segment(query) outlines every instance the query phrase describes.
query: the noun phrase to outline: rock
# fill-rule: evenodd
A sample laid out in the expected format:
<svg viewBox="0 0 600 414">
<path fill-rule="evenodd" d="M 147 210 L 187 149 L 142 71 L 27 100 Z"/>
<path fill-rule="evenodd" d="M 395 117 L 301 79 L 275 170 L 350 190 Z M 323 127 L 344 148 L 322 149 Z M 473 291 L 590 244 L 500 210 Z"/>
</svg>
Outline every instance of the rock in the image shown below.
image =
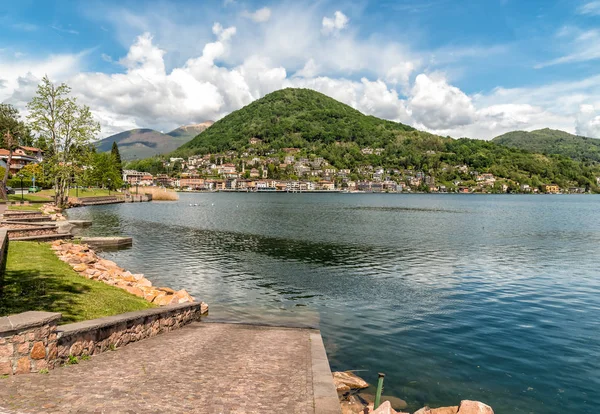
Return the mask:
<svg viewBox="0 0 600 414">
<path fill-rule="evenodd" d="M 194 302 L 194 298 L 184 289 L 181 290 L 176 292 L 173 296 L 173 298 L 170 304 L 190 303 Z"/>
<path fill-rule="evenodd" d="M 345 371 L 343 372 L 334 372 L 333 377 L 334 383 L 338 392 L 348 391 L 352 389 L 362 389 L 368 387 L 368 383 L 361 378 L 357 376 L 350 371 Z"/>
<path fill-rule="evenodd" d="M 405 413 L 401 413 L 394 410 L 391 405 L 389 401 L 386 401 L 382 403 L 381 404 L 377 409 L 373 410 L 370 407 L 369 412 L 371 414 L 407 414 Z"/>
<path fill-rule="evenodd" d="M 37 360 L 44 359 L 46 355 L 46 351 L 43 342 L 39 341 L 35 342 L 31 351 L 30 356 L 32 359 Z"/>
<path fill-rule="evenodd" d="M 458 409 L 457 414 L 492 414 L 494 413 L 491 407 L 485 404 L 478 401 L 462 400 Z"/>
<path fill-rule="evenodd" d="M 31 369 L 31 365 L 30 361 L 28 357 L 21 357 L 17 362 L 16 374 L 20 374 L 29 373 Z"/>
<path fill-rule="evenodd" d="M 433 409 L 427 406 L 426 406 L 415 412 L 414 414 L 456 414 L 458 410 L 458 406 L 451 406 L 447 407 L 433 408 Z"/>
<path fill-rule="evenodd" d="M 363 413 L 366 407 L 360 400 L 360 399 L 353 395 L 351 395 L 345 400 L 340 402 L 340 406 L 341 408 L 342 414 L 356 414 Z"/>
<path fill-rule="evenodd" d="M 201 302 L 201 314 L 207 314 L 209 311 L 209 307 L 207 303 Z"/>
<path fill-rule="evenodd" d="M 0 362 L 0 375 L 11 375 L 12 373 L 12 368 L 11 363 L 7 361 L 8 362 Z"/>
<path fill-rule="evenodd" d="M 158 305 L 159 306 L 164 306 L 170 304 L 172 299 L 173 299 L 173 295 L 169 295 L 167 294 L 161 295 L 159 294 L 153 301 L 152 303 L 154 303 Z"/>
<path fill-rule="evenodd" d="M 141 278 L 137 280 L 136 284 L 137 286 L 148 287 L 152 287 L 152 283 L 149 280 L 142 276 Z"/>
<path fill-rule="evenodd" d="M 136 296 L 144 298 L 144 293 L 140 288 L 133 286 L 127 286 L 123 289 L 130 293 Z"/>
<path fill-rule="evenodd" d="M 172 294 L 176 293 L 176 291 L 170 288 L 166 287 L 159 287 L 158 290 L 168 293 Z"/>
<path fill-rule="evenodd" d="M 407 408 L 407 402 L 404 400 L 398 397 L 382 395 L 381 398 L 381 402 L 389 401 L 392 407 L 396 410 L 401 410 Z M 358 396 L 362 399 L 368 403 L 373 403 L 375 396 L 371 394 L 359 393 Z"/>
<path fill-rule="evenodd" d="M 88 268 L 86 264 L 80 263 L 82 264 L 77 264 L 72 268 L 77 272 L 83 272 L 87 270 Z"/>
</svg>

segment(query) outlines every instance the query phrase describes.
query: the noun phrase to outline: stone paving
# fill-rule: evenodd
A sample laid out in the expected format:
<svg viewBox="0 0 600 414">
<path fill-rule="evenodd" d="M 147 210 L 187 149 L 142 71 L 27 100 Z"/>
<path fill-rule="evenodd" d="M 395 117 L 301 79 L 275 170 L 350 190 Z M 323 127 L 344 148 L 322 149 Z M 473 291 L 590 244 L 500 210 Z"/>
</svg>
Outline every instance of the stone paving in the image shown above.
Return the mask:
<svg viewBox="0 0 600 414">
<path fill-rule="evenodd" d="M 174 331 L 132 344 L 112 352 L 107 352 L 75 365 L 61 367 L 46 374 L 30 374 L 0 379 L 0 413 L 260 413 L 339 413 L 339 405 L 319 333 L 315 330 L 233 324 L 198 322 Z"/>
</svg>

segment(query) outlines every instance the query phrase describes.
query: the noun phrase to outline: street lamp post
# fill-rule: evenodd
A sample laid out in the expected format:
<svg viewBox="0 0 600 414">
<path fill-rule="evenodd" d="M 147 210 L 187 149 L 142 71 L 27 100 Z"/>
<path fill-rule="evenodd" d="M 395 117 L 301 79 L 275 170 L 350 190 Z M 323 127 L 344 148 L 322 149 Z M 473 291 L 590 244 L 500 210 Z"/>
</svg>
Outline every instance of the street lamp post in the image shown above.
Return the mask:
<svg viewBox="0 0 600 414">
<path fill-rule="evenodd" d="M 21 200 L 23 204 L 24 199 L 24 195 L 23 180 L 23 176 L 24 175 L 20 174 L 17 176 L 20 178 L 21 188 Z"/>
<path fill-rule="evenodd" d="M 109 193 L 108 193 L 110 197 L 111 185 L 111 180 L 112 179 L 108 178 L 108 189 Z"/>
</svg>

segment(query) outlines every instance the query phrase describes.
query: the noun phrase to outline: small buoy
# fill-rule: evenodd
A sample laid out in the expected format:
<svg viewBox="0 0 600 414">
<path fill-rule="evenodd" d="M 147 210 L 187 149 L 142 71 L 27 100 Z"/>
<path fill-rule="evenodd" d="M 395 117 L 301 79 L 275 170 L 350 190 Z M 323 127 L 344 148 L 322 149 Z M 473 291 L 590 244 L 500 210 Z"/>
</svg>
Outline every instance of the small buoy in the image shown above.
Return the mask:
<svg viewBox="0 0 600 414">
<path fill-rule="evenodd" d="M 213 206 L 214 206 L 214 203 L 210 204 Z"/>
</svg>

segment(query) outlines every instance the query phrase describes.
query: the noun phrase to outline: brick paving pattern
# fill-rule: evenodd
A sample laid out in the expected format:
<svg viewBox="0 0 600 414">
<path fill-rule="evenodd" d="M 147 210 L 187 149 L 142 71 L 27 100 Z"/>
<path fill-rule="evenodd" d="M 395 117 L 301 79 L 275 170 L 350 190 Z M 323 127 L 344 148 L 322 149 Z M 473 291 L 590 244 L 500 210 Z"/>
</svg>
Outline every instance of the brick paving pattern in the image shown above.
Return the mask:
<svg viewBox="0 0 600 414">
<path fill-rule="evenodd" d="M 315 413 L 314 404 L 310 334 L 314 330 L 199 322 L 178 330 L 129 345 L 114 352 L 107 352 L 75 365 L 58 368 L 47 374 L 30 374 L 0 379 L 0 413 L 261 413 Z"/>
</svg>

